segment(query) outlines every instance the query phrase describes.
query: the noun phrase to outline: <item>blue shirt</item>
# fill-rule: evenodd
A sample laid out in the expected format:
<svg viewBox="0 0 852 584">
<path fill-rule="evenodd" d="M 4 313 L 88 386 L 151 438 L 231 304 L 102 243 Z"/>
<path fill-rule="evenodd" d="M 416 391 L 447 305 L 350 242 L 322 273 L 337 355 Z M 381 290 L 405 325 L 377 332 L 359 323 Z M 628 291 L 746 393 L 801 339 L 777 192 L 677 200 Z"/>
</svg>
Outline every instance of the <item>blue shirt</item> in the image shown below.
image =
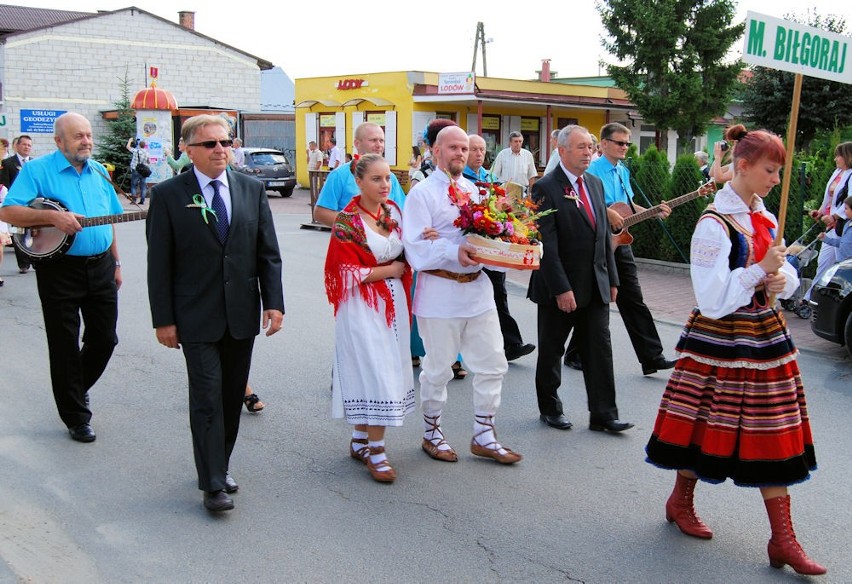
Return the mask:
<svg viewBox="0 0 852 584">
<path fill-rule="evenodd" d="M 614 166 L 606 157 L 602 156 L 592 161 L 587 171 L 601 179 L 604 188 L 605 200 L 607 206 L 617 202 L 621 202 L 631 205 L 634 195 L 630 183 L 630 174 L 628 169 L 619 161 Z"/>
<path fill-rule="evenodd" d="M 107 172 L 101 164 L 89 159 L 80 173 L 70 164 L 61 151 L 57 150 L 53 153 L 33 160 L 23 165 L 2 206 L 25 206 L 38 197 L 45 197 L 59 202 L 70 211 L 88 217 L 95 217 L 123 213 L 123 208 L 109 180 Z M 113 240 L 113 225 L 89 226 L 76 234 L 74 241 L 66 254 L 74 256 L 89 256 L 101 254 L 109 249 Z"/>
<path fill-rule="evenodd" d="M 351 162 L 342 165 L 329 173 L 317 201 L 316 205 L 336 211 L 342 211 L 359 191 L 355 178 L 350 169 Z M 391 172 L 391 189 L 389 197 L 401 210 L 404 206 L 405 194 L 395 175 Z"/>
<path fill-rule="evenodd" d="M 474 182 L 480 181 L 481 182 L 490 182 L 489 179 L 490 174 L 484 167 L 480 167 L 478 173 L 475 173 L 470 167 L 466 165 L 463 171 L 463 176 Z"/>
</svg>

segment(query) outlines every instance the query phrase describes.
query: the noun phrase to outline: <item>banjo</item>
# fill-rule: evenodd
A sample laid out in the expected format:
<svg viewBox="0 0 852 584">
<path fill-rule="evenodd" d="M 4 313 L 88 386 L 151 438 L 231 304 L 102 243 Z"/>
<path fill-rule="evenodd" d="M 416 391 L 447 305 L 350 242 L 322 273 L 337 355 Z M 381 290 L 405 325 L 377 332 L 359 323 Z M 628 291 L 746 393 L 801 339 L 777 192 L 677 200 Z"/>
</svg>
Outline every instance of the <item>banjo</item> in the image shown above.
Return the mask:
<svg viewBox="0 0 852 584">
<path fill-rule="evenodd" d="M 15 228 L 13 238 L 16 245 L 34 262 L 49 260 L 64 255 L 74 242 L 76 234 L 69 235 L 50 225 L 37 225 L 24 228 Z M 82 228 L 141 220 L 147 216 L 147 211 L 141 211 L 112 215 L 77 218 Z M 67 212 L 66 208 L 57 201 L 42 197 L 38 197 L 29 203 L 30 208 L 41 210 L 51 210 Z"/>
</svg>

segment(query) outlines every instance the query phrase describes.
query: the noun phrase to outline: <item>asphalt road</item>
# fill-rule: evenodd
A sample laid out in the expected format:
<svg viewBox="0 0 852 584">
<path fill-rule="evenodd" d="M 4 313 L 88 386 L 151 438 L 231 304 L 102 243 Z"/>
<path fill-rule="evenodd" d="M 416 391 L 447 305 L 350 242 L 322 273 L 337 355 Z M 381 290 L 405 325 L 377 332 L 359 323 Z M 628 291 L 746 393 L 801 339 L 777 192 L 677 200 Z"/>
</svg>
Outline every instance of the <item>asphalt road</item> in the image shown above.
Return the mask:
<svg viewBox="0 0 852 584">
<path fill-rule="evenodd" d="M 533 381 L 535 354 L 511 364 L 496 425 L 501 440 L 526 458 L 510 468 L 471 456 L 466 448 L 472 434 L 471 380 L 452 382 L 444 424 L 448 439 L 461 455 L 456 465 L 432 461 L 419 449 L 421 423 L 417 413 L 387 435 L 388 453 L 400 476 L 394 485 L 373 483 L 364 467 L 347 456 L 349 429 L 343 421 L 328 419 L 334 321 L 321 284 L 327 234 L 298 228 L 308 218 L 307 193 L 298 190 L 291 201 L 273 200 L 277 231 L 285 258 L 286 319 L 283 332 L 257 341 L 251 383 L 268 406 L 261 415 L 243 414 L 241 431 L 230 469 L 241 486 L 234 511 L 217 518 L 204 512 L 196 486 L 188 424 L 185 368 L 181 353 L 158 346 L 151 330 L 145 279 L 146 264 L 143 223 L 118 225 L 125 280 L 120 296 L 119 344 L 105 375 L 91 392 L 97 441 L 89 445 L 72 442 L 56 414 L 50 389 L 46 344 L 33 273 L 19 276 L 9 251 L 0 272 L 7 284 L 0 291 L 0 352 L 0 559 L 0 583 L 229 582 L 785 582 L 801 581 L 788 567 L 780 572 L 769 567 L 765 549 L 770 530 L 758 492 L 731 485 L 698 485 L 697 508 L 716 535 L 710 542 L 687 538 L 665 521 L 663 507 L 674 477 L 645 463 L 643 452 L 666 379 L 663 373 L 643 378 L 619 318 L 612 319 L 620 416 L 638 426 L 620 437 L 588 432 L 581 375 L 566 369 L 561 394 L 576 428 L 568 433 L 546 428 L 537 419 Z M 820 582 L 852 582 L 849 563 L 850 483 L 848 424 L 852 395 L 849 360 L 809 352 L 801 356 L 820 465 L 812 480 L 792 489 L 795 530 L 808 553 L 830 569 Z M 526 339 L 535 343 L 535 309 L 514 292 L 509 301 Z M 680 327 L 661 323 L 660 332 L 670 354 Z"/>
</svg>

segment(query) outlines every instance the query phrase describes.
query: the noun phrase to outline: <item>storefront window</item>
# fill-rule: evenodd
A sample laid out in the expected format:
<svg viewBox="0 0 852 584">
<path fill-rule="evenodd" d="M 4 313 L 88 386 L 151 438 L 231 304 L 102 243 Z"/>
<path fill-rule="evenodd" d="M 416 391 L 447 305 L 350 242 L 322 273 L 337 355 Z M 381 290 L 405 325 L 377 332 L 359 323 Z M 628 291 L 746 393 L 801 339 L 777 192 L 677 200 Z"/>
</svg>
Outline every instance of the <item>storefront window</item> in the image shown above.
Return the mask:
<svg viewBox="0 0 852 584">
<path fill-rule="evenodd" d="M 500 129 L 500 116 L 492 115 L 482 115 L 482 128 L 481 135 L 486 143 L 486 156 L 484 164 L 485 168 L 490 168 L 493 161 L 499 151 Z"/>
<path fill-rule="evenodd" d="M 328 156 L 332 146 L 330 140 L 336 137 L 336 117 L 334 113 L 322 113 L 318 115 L 319 130 L 317 134 L 318 138 L 318 146 L 324 153 L 325 163 L 327 163 Z"/>
<path fill-rule="evenodd" d="M 521 117 L 521 133 L 524 139 L 523 147 L 531 152 L 536 163 L 538 165 L 541 159 L 540 126 L 541 121 L 540 118 Z"/>
</svg>

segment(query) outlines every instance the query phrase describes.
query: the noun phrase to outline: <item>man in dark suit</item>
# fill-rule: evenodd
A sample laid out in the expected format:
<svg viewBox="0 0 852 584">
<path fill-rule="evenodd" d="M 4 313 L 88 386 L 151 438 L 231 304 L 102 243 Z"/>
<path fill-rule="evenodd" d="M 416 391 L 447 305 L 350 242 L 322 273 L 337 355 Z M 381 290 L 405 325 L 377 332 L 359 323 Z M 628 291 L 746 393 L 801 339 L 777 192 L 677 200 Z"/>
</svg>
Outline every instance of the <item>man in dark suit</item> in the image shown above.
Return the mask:
<svg viewBox="0 0 852 584">
<path fill-rule="evenodd" d="M 281 260 L 270 208 L 261 182 L 227 168 L 231 156 L 228 124 L 221 116 L 201 115 L 186 120 L 181 132 L 194 168 L 153 188 L 147 222 L 149 299 L 157 340 L 166 347 L 183 349 L 189 378 L 190 420 L 199 489 L 204 490 L 204 506 L 211 511 L 232 510 L 234 503 L 228 495 L 239 488 L 228 472 L 229 459 L 236 440 L 255 336 L 260 332 L 262 302 L 262 325 L 268 337 L 281 329 L 284 310 Z"/>
<path fill-rule="evenodd" d="M 561 129 L 557 139 L 560 164 L 533 185 L 532 197 L 542 211 L 555 208 L 557 212 L 546 216 L 539 221 L 544 249 L 540 269 L 532 273 L 528 296 L 538 307 L 538 356 L 535 379 L 538 403 L 542 421 L 551 427 L 566 430 L 573 426 L 565 415 L 557 391 L 561 383 L 561 361 L 568 335 L 576 327 L 579 338 L 584 339 L 579 348 L 582 360 L 592 366 L 582 368 L 587 394 L 591 430 L 617 433 L 631 428 L 634 424 L 618 421 L 609 326 L 609 303 L 615 301 L 619 282 L 609 235 L 609 229 L 601 181 L 585 172 L 591 161 L 594 146 L 591 136 L 585 128 L 574 125 Z"/>
<path fill-rule="evenodd" d="M 32 145 L 32 140 L 30 136 L 24 134 L 13 140 L 13 145 L 14 153 L 0 163 L 0 184 L 4 185 L 7 189 L 11 189 L 12 184 L 16 179 L 24 164 L 31 160 L 30 156 Z M 29 269 L 31 265 L 29 257 L 16 246 L 14 248 L 17 262 L 20 273 L 26 273 Z"/>
</svg>

